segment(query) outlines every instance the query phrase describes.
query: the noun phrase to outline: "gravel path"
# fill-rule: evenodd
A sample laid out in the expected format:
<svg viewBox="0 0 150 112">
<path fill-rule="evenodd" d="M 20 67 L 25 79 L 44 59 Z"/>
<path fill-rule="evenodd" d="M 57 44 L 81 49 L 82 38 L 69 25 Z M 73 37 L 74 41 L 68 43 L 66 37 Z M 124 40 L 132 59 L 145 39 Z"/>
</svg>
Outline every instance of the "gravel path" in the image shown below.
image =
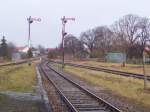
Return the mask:
<svg viewBox="0 0 150 112">
<path fill-rule="evenodd" d="M 42 101 L 40 97 L 34 94 L 28 93 L 23 93 L 7 92 L 4 92 L 0 93 L 0 112 L 47 112 L 45 108 L 44 102 Z"/>
</svg>

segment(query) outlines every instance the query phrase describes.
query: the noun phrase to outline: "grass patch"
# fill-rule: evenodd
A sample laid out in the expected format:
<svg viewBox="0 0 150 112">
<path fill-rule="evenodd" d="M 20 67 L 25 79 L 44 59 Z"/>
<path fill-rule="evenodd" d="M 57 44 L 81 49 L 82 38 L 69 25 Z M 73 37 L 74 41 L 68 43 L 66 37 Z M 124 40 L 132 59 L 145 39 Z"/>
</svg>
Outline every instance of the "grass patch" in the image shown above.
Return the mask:
<svg viewBox="0 0 150 112">
<path fill-rule="evenodd" d="M 15 65 L 11 66 L 3 67 L 0 68 L 0 91 L 8 91 L 25 92 L 33 92 L 34 88 L 34 87 L 36 84 L 36 74 L 35 65 L 33 64 L 30 66 L 29 66 L 26 64 L 23 64 L 19 65 Z"/>
<path fill-rule="evenodd" d="M 143 65 L 137 64 L 126 64 L 126 66 L 124 67 L 121 66 L 121 63 L 115 63 L 107 62 L 103 62 L 89 61 L 72 61 L 72 63 L 80 64 L 92 66 L 99 67 L 104 67 L 110 69 L 123 71 L 128 72 L 134 73 L 143 74 Z M 146 70 L 148 74 L 149 76 L 150 74 L 150 65 L 146 65 Z"/>
<path fill-rule="evenodd" d="M 111 91 L 115 94 L 119 96 L 123 97 L 137 104 L 139 104 L 143 106 L 150 107 L 150 93 L 147 93 L 143 91 L 143 80 L 132 78 L 125 77 L 121 76 L 118 76 L 113 74 L 107 73 L 96 71 L 90 70 L 79 68 L 72 67 L 68 66 L 66 66 L 64 70 L 69 73 L 74 75 L 86 81 L 91 84 L 100 86 Z M 149 84 L 150 86 L 150 81 Z"/>
</svg>

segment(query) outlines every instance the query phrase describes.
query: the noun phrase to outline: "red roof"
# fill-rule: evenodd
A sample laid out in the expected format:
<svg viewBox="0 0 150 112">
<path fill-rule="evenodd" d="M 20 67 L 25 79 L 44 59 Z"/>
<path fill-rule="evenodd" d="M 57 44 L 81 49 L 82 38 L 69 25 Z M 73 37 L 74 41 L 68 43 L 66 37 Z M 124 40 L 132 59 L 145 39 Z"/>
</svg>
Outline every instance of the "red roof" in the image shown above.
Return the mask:
<svg viewBox="0 0 150 112">
<path fill-rule="evenodd" d="M 47 48 L 48 53 L 49 52 L 55 50 L 55 48 Z"/>
<path fill-rule="evenodd" d="M 150 52 L 150 48 L 149 47 L 145 47 L 145 51 Z"/>
<path fill-rule="evenodd" d="M 26 48 L 28 46 L 19 46 L 21 47 L 16 47 L 16 51 L 20 51 Z"/>
</svg>

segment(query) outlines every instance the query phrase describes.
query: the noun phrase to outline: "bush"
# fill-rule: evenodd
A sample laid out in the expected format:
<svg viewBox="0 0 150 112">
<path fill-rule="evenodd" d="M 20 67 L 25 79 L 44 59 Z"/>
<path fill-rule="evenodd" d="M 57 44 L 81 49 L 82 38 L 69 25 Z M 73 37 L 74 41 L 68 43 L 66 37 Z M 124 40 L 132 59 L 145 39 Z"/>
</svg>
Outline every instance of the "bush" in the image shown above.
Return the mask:
<svg viewBox="0 0 150 112">
<path fill-rule="evenodd" d="M 32 58 L 33 56 L 33 54 L 31 49 L 29 49 L 27 53 L 28 58 Z"/>
</svg>

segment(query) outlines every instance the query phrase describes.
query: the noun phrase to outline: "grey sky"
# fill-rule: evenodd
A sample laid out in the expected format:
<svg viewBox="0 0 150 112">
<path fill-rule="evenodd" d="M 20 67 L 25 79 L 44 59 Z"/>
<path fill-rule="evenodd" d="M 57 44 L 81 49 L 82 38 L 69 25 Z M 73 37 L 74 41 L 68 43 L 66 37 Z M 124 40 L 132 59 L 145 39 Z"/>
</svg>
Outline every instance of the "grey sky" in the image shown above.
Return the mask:
<svg viewBox="0 0 150 112">
<path fill-rule="evenodd" d="M 64 15 L 67 17 L 75 17 L 77 21 L 73 22 L 68 22 L 67 27 L 67 32 L 68 32 L 77 36 L 79 36 L 81 32 L 87 30 L 87 29 L 102 25 L 110 25 L 121 17 L 125 15 L 130 13 L 140 15 L 138 16 L 143 16 L 150 17 L 150 1 L 148 0 L 0 0 L 0 36 L 5 35 L 7 39 L 8 40 L 13 42 L 19 46 L 21 46 L 27 44 L 27 17 L 31 15 L 31 16 L 35 17 L 39 17 L 43 20 L 40 23 L 36 22 L 33 23 L 31 27 L 32 29 L 31 36 L 33 45 L 37 45 L 40 44 L 45 46 L 46 47 L 54 47 L 58 45 L 60 43 L 61 39 L 61 23 L 60 18 Z"/>
</svg>

